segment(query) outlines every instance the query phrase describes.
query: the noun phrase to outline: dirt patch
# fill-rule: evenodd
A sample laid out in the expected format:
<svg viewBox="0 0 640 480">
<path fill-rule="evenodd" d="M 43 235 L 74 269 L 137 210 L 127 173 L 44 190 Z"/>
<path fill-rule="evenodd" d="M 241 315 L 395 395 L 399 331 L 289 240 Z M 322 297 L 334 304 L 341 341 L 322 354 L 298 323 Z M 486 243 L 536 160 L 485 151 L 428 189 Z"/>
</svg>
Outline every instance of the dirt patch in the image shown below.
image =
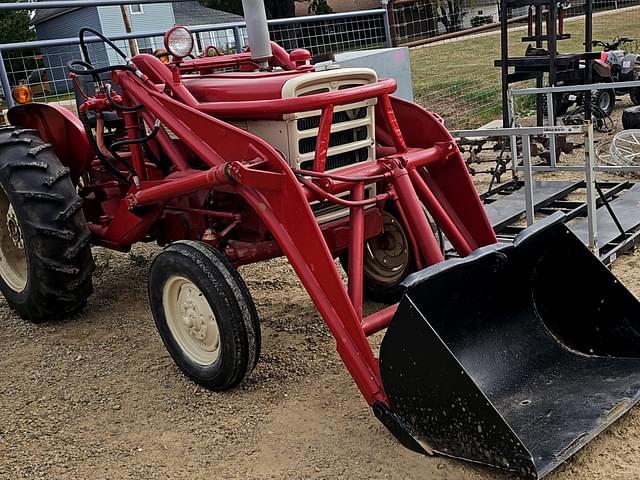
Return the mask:
<svg viewBox="0 0 640 480">
<path fill-rule="evenodd" d="M 335 353 L 334 342 L 288 264 L 282 259 L 242 268 L 263 320 L 264 350 L 256 371 L 240 389 L 226 393 L 211 393 L 184 379 L 164 350 L 153 325 L 146 297 L 147 263 L 155 249 L 143 246 L 128 256 L 97 249 L 96 293 L 83 313 L 62 323 L 34 326 L 16 317 L 4 304 L 0 305 L 2 357 L 0 363 L 0 479 L 136 479 L 145 478 L 198 479 L 220 478 L 267 479 L 316 478 L 336 479 L 391 478 L 475 479 L 510 478 L 497 472 L 438 457 L 423 457 L 406 450 L 394 441 L 369 411 Z M 568 478 L 596 479 L 633 478 L 640 467 L 640 416 L 636 409 L 607 431 L 550 478 L 556 480 Z M 619 259 L 614 271 L 636 295 L 640 295 L 639 254 Z"/>
</svg>

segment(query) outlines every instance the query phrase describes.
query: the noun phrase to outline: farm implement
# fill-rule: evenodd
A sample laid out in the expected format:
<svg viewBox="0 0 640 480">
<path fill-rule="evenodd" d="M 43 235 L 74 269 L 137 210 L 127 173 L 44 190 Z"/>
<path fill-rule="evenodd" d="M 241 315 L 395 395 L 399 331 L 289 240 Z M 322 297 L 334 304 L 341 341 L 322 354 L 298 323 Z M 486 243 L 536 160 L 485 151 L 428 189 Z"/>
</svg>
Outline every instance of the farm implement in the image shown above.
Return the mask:
<svg viewBox="0 0 640 480">
<path fill-rule="evenodd" d="M 63 108 L 28 102 L 9 111 L 10 125 L 0 129 L 0 287 L 10 306 L 35 323 L 65 317 L 82 310 L 92 290 L 92 244 L 126 252 L 135 242 L 153 241 L 165 247 L 152 262 L 149 277 L 149 300 L 158 331 L 172 358 L 188 377 L 211 390 L 226 390 L 238 385 L 255 367 L 260 353 L 260 323 L 252 300 L 236 266 L 286 255 L 335 339 L 338 353 L 374 414 L 404 446 L 422 453 L 438 453 L 512 471 L 524 478 L 539 478 L 549 473 L 634 405 L 640 391 L 640 308 L 638 302 L 565 226 L 559 213 L 519 234 L 511 244 L 498 243 L 457 146 L 439 117 L 412 103 L 391 96 L 396 87 L 393 79 L 380 80 L 370 69 L 315 69 L 306 50 L 287 51 L 269 42 L 262 2 L 244 1 L 251 50 L 239 54 L 193 57 L 193 36 L 185 27 L 173 27 L 164 38 L 169 64 L 148 53 L 129 58 L 102 34 L 85 28 L 79 33 L 83 58 L 67 65 L 78 92 L 78 117 Z M 122 57 L 122 65 L 94 66 L 86 48 L 86 34 L 97 35 Z M 364 295 L 390 305 L 366 317 L 362 312 Z M 366 337 L 387 329 L 377 357 Z M 445 260 L 439 233 L 454 247 L 459 258 Z M 562 299 L 555 295 L 554 283 L 570 278 Z M 334 261 L 339 258 L 349 276 L 346 287 Z"/>
</svg>

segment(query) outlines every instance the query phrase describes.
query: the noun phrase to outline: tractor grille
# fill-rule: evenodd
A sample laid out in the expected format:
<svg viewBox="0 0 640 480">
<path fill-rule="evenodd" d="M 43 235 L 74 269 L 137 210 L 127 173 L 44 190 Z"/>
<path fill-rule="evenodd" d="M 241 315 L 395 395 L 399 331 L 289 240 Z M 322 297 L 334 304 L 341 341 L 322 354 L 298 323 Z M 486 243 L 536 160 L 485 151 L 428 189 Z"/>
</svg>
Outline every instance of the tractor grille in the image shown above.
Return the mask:
<svg viewBox="0 0 640 480">
<path fill-rule="evenodd" d="M 369 148 L 360 148 L 360 149 L 353 151 L 327 157 L 325 168 L 325 170 L 330 170 L 347 166 L 352 164 L 367 161 L 369 153 Z M 304 170 L 312 170 L 314 161 L 312 160 L 301 161 L 300 168 Z"/>
<path fill-rule="evenodd" d="M 345 210 L 345 207 L 336 204 L 327 200 L 315 201 L 310 205 L 311 209 L 317 217 L 330 215 Z M 375 193 L 375 187 L 372 184 L 365 189 L 364 196 L 365 200 L 371 198 Z M 344 193 L 337 195 L 344 200 L 351 200 L 351 196 L 349 192 Z"/>
<path fill-rule="evenodd" d="M 330 170 L 373 159 L 373 107 L 369 105 L 362 105 L 358 104 L 354 106 L 349 105 L 338 111 L 334 112 L 332 120 L 332 132 L 329 139 L 329 149 L 325 169 Z M 295 124 L 297 141 L 297 150 L 300 168 L 305 169 L 312 169 L 314 164 L 315 152 L 321 116 L 317 114 L 308 117 L 298 118 Z"/>
<path fill-rule="evenodd" d="M 330 135 L 329 147 L 342 146 L 354 142 L 364 140 L 367 138 L 368 132 L 368 128 L 365 126 L 334 133 Z M 317 137 L 303 138 L 299 142 L 299 152 L 304 153 L 315 152 L 317 141 Z"/>
<path fill-rule="evenodd" d="M 363 108 L 353 109 L 348 112 L 346 111 L 341 111 L 333 113 L 332 123 L 335 124 L 342 123 L 350 120 L 361 119 L 365 118 L 367 114 L 367 107 L 361 107 Z M 299 119 L 297 123 L 298 129 L 301 131 L 319 128 L 320 122 L 320 115 L 316 116 Z"/>
</svg>

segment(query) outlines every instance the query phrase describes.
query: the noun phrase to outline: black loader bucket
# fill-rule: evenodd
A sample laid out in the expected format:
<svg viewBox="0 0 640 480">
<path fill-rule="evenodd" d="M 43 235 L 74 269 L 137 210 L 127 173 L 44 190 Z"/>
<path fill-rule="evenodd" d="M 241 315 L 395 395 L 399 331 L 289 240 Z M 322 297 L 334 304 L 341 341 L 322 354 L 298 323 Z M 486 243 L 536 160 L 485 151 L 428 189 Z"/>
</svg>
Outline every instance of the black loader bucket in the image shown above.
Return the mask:
<svg viewBox="0 0 640 480">
<path fill-rule="evenodd" d="M 395 419 L 425 450 L 517 472 L 521 478 L 542 478 L 630 409 L 640 398 L 640 303 L 561 221 L 561 214 L 524 231 L 512 245 L 499 244 L 479 249 L 467 258 L 448 261 L 410 276 L 406 282 L 407 290 L 381 344 L 380 361 L 383 384 Z"/>
</svg>

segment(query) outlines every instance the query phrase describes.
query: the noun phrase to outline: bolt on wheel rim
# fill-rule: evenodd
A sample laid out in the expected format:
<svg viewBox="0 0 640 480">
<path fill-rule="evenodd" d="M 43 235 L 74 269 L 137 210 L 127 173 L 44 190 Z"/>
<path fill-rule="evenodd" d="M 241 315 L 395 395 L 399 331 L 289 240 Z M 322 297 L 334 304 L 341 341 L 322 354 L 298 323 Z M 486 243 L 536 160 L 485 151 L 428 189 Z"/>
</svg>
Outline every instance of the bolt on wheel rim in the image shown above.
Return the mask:
<svg viewBox="0 0 640 480">
<path fill-rule="evenodd" d="M 0 189 L 0 276 L 9 287 L 15 292 L 20 293 L 26 288 L 28 273 L 26 253 L 24 249 L 24 241 L 21 229 L 13 207 L 10 203 L 4 190 Z"/>
<path fill-rule="evenodd" d="M 383 222 L 384 233 L 367 241 L 365 245 L 364 260 L 364 268 L 368 275 L 378 281 L 386 283 L 396 283 L 402 279 L 407 266 L 409 254 L 408 251 L 408 242 L 402 227 L 397 220 L 384 211 L 382 220 Z"/>
<path fill-rule="evenodd" d="M 599 97 L 599 106 L 602 110 L 606 112 L 609 108 L 611 104 L 611 99 L 609 94 L 605 92 Z"/>
<path fill-rule="evenodd" d="M 185 277 L 177 276 L 172 276 L 166 282 L 163 289 L 163 306 L 168 327 L 171 333 L 181 350 L 190 360 L 201 365 L 209 365 L 215 362 L 220 354 L 220 335 L 216 318 L 205 296 L 196 285 Z"/>
</svg>

